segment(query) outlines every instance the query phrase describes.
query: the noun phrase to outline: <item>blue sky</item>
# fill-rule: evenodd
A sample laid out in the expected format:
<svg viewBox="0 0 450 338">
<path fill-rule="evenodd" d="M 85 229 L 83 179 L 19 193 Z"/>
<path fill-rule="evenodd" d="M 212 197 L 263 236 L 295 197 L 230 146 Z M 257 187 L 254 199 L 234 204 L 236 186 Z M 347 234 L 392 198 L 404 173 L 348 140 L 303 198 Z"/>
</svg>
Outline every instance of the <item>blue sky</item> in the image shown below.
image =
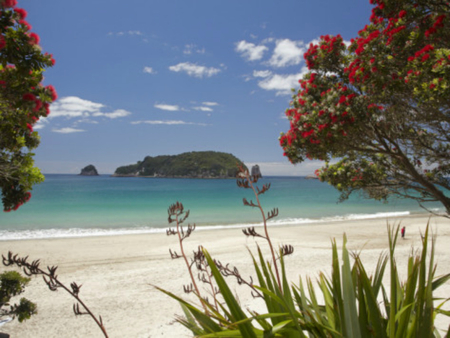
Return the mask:
<svg viewBox="0 0 450 338">
<path fill-rule="evenodd" d="M 82 167 L 93 163 L 102 174 L 113 173 L 116 167 L 137 162 L 146 156 L 171 155 L 191 151 L 211 150 L 232 153 L 249 165 L 258 163 L 265 175 L 302 175 L 312 173 L 319 164 L 311 162 L 293 166 L 283 156 L 278 141 L 279 133 L 288 130 L 288 121 L 283 117 L 291 97 L 290 88 L 298 88 L 298 80 L 305 71 L 303 54 L 311 42 L 326 34 L 341 34 L 345 40 L 351 40 L 369 21 L 371 7 L 368 1 L 354 0 L 318 0 L 314 1 L 292 0 L 227 1 L 205 0 L 116 1 L 18 0 L 18 6 L 28 10 L 27 20 L 40 37 L 43 50 L 53 54 L 57 64 L 45 73 L 45 85 L 53 84 L 60 98 L 51 105 L 51 115 L 35 126 L 41 136 L 41 143 L 35 154 L 36 164 L 45 173 L 79 173 Z"/>
</svg>

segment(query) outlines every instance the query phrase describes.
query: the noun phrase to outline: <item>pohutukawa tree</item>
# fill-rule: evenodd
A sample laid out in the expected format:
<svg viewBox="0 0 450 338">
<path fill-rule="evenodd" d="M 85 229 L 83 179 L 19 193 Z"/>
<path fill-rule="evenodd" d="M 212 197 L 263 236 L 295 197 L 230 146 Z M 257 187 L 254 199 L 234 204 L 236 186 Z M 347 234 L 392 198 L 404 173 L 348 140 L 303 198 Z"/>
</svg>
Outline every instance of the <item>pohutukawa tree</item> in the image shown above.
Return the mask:
<svg viewBox="0 0 450 338">
<path fill-rule="evenodd" d="M 43 181 L 44 177 L 34 165 L 32 150 L 38 146 L 40 138 L 37 132 L 33 130 L 33 126 L 40 118 L 49 115 L 49 104 L 57 98 L 56 90 L 50 85 L 46 87 L 42 85 L 44 69 L 53 65 L 54 61 L 52 55 L 44 54 L 39 46 L 39 36 L 31 31 L 31 27 L 26 20 L 27 13 L 24 9 L 16 8 L 17 0 L 0 0 L 0 186 L 4 211 L 16 210 L 31 197 L 30 191 L 33 185 Z"/>
<path fill-rule="evenodd" d="M 450 215 L 450 198 L 442 192 L 450 188 L 449 178 L 450 170 L 450 2 L 435 0 L 370 0 L 374 6 L 369 24 L 360 31 L 358 36 L 347 46 L 341 36 L 322 36 L 318 45 L 311 44 L 308 51 L 304 55 L 309 71 L 299 82 L 301 87 L 286 111 L 291 129 L 280 137 L 280 143 L 290 161 L 295 164 L 308 159 L 324 160 L 327 164 L 315 173 L 320 179 L 331 184 L 341 192 L 341 200 L 346 200 L 353 191 L 362 191 L 367 197 L 383 200 L 392 194 L 417 200 L 421 206 L 430 201 L 439 201 Z M 338 158 L 337 163 L 330 164 L 331 158 Z"/>
</svg>

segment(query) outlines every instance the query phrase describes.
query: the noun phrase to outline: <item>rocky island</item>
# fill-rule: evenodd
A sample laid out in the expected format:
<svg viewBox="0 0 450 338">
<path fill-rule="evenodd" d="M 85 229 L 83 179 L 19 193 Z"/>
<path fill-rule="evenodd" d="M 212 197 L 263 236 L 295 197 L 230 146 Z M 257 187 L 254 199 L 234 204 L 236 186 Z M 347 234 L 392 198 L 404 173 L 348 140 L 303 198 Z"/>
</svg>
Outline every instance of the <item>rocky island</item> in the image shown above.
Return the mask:
<svg viewBox="0 0 450 338">
<path fill-rule="evenodd" d="M 83 176 L 97 176 L 99 175 L 96 168 L 92 165 L 89 165 L 82 169 L 80 175 Z"/>
<path fill-rule="evenodd" d="M 209 151 L 204 151 L 200 152 L 189 152 L 176 155 L 165 155 L 153 157 L 149 156 L 145 157 L 143 161 L 139 161 L 135 164 L 118 167 L 113 175 L 116 177 L 151 177 L 174 178 L 235 178 L 238 164 L 244 166 L 243 162 L 233 155 L 228 153 Z"/>
</svg>

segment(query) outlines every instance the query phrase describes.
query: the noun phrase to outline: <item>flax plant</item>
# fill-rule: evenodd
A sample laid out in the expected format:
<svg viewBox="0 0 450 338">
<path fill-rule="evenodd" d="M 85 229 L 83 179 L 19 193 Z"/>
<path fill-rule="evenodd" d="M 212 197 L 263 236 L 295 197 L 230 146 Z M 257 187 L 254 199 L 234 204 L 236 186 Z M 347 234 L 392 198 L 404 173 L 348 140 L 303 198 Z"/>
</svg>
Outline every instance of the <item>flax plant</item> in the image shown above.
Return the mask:
<svg viewBox="0 0 450 338">
<path fill-rule="evenodd" d="M 430 234 L 429 223 L 422 238 L 422 251 L 412 250 L 407 262 L 408 268 L 406 281 L 402 282 L 399 276 L 395 254 L 399 230 L 399 226 L 394 227 L 388 226 L 389 251 L 381 254 L 373 275 L 369 274 L 363 264 L 358 253 L 350 253 L 347 248 L 347 239 L 344 233 L 340 259 L 336 241 L 332 239 L 332 274 L 328 277 L 322 272 L 315 283 L 309 278 L 296 284 L 289 281 L 286 276 L 284 256 L 293 252 L 292 246 L 280 246 L 277 257 L 267 230 L 267 221 L 258 199 L 262 191 L 253 186 L 256 181 L 245 171 L 241 171 L 237 184 L 253 190 L 257 198 L 256 204 L 244 200 L 244 204 L 259 208 L 263 214 L 265 236 L 259 234 L 252 228 L 243 230 L 246 235 L 265 238 L 269 243 L 272 261 L 265 260 L 261 247 L 257 247 L 257 256 L 251 254 L 258 283 L 242 283 L 250 286 L 254 296 L 263 298 L 267 312 L 262 314 L 250 309 L 244 311 L 223 276 L 233 275 L 239 279 L 239 273 L 227 273 L 222 264 L 211 257 L 204 248 L 203 254 L 223 298 L 224 302 L 219 304 L 220 310 L 208 304 L 208 311 L 197 307 L 169 292 L 159 289 L 178 301 L 182 307 L 186 317 L 175 319 L 189 329 L 197 337 L 372 337 L 442 337 L 434 323 L 437 315 L 450 316 L 450 311 L 443 311 L 442 306 L 449 300 L 435 298 L 432 293 L 450 279 L 450 274 L 435 277 L 434 251 L 435 237 Z M 382 282 L 386 268 L 390 273 L 390 282 L 389 287 Z M 450 338 L 450 326 L 445 336 Z M 323 302 L 318 302 L 319 295 L 323 298 Z"/>
<path fill-rule="evenodd" d="M 194 276 L 193 267 L 195 265 L 199 271 L 206 272 L 202 276 L 204 282 L 209 282 L 213 289 L 211 277 L 206 271 L 208 270 L 204 263 L 203 254 L 200 247 L 197 253 L 194 251 L 194 258 L 190 263 L 184 248 L 183 241 L 190 236 L 195 229 L 195 225 L 188 224 L 186 232 L 183 227 L 183 223 L 189 216 L 190 210 L 184 211 L 184 207 L 182 203 L 176 202 L 169 207 L 168 212 L 168 220 L 169 224 L 175 222 L 177 228 L 173 229 L 169 228 L 166 232 L 167 236 L 176 235 L 179 243 L 181 255 L 176 252 L 169 249 L 170 255 L 172 259 L 183 258 L 190 276 L 191 284 L 183 287 L 185 293 L 189 293 L 193 292 L 199 299 L 205 312 L 208 313 L 207 300 L 202 297 Z M 210 277 L 207 281 L 205 275 Z M 213 297 L 215 300 L 215 293 L 213 293 Z M 200 281 L 201 277 L 199 277 Z"/>
</svg>

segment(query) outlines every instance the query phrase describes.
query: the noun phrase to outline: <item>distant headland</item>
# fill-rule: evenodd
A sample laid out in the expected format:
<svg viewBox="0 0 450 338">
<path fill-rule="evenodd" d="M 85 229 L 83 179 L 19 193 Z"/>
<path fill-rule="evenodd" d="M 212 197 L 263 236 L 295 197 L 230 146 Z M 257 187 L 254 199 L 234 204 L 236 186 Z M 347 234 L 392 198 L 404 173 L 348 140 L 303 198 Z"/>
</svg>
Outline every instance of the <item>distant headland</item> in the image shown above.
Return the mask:
<svg viewBox="0 0 450 338">
<path fill-rule="evenodd" d="M 118 167 L 113 175 L 115 177 L 150 177 L 173 178 L 235 178 L 237 173 L 237 166 L 240 165 L 244 166 L 243 162 L 233 155 L 227 153 L 211 151 L 203 151 L 199 152 L 189 152 L 176 155 L 165 155 L 153 157 L 149 156 L 145 157 L 143 161 L 139 161 L 135 164 Z"/>
<path fill-rule="evenodd" d="M 80 175 L 83 176 L 97 176 L 99 175 L 97 171 L 97 170 L 94 165 L 89 165 L 82 169 Z"/>
</svg>

